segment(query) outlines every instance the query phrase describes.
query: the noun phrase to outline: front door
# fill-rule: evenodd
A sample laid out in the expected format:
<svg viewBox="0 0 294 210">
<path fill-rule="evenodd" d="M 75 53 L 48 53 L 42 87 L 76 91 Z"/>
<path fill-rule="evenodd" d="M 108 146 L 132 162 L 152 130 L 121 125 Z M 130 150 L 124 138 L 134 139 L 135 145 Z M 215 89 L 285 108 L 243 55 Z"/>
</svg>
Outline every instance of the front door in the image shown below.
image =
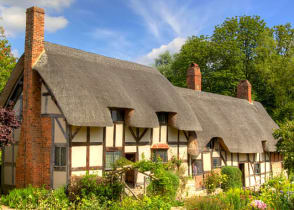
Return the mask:
<svg viewBox="0 0 294 210">
<path fill-rule="evenodd" d="M 244 163 L 240 163 L 239 166 L 239 168 L 242 173 L 242 184 L 244 188 L 245 186 L 245 170 Z"/>
<path fill-rule="evenodd" d="M 135 187 L 135 180 L 136 176 L 135 175 L 135 170 L 129 170 L 131 171 L 127 171 L 125 175 L 125 180 L 126 184 L 127 184 L 131 187 Z M 136 153 L 125 153 L 125 158 L 130 161 L 135 162 L 136 160 Z"/>
</svg>

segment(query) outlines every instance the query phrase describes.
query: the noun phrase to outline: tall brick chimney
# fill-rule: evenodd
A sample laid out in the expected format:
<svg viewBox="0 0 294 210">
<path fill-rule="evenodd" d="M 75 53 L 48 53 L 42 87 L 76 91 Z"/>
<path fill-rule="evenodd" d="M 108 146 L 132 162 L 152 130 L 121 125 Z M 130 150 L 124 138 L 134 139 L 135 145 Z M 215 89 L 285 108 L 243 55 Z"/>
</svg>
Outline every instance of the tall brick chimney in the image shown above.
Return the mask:
<svg viewBox="0 0 294 210">
<path fill-rule="evenodd" d="M 30 184 L 34 186 L 41 186 L 44 184 L 49 186 L 50 182 L 50 144 L 48 144 L 48 134 L 46 137 L 45 129 L 51 129 L 51 120 L 46 118 L 41 117 L 41 80 L 39 74 L 31 68 L 44 50 L 44 19 L 45 13 L 43 9 L 35 7 L 27 8 L 26 15 L 26 25 L 25 42 L 24 63 L 23 102 L 23 118 L 21 128 L 21 136 L 18 148 L 18 154 L 16 162 L 16 187 L 24 187 Z M 49 151 L 49 157 L 48 154 L 48 149 Z"/>
<path fill-rule="evenodd" d="M 252 103 L 251 92 L 252 87 L 249 81 L 247 80 L 244 80 L 240 81 L 240 82 L 237 87 L 237 97 L 243 99 L 245 99 L 249 101 L 249 103 Z"/>
<path fill-rule="evenodd" d="M 194 63 L 192 63 L 187 70 L 186 80 L 187 86 L 190 89 L 201 91 L 201 73 L 200 69 L 198 65 Z"/>
</svg>

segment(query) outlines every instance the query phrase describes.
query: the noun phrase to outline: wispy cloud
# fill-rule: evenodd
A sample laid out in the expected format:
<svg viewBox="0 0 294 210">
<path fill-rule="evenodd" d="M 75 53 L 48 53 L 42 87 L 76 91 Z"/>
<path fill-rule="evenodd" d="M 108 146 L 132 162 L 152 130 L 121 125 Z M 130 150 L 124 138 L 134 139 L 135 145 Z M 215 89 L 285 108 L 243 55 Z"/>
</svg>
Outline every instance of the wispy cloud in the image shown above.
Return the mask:
<svg viewBox="0 0 294 210">
<path fill-rule="evenodd" d="M 24 31 L 25 27 L 25 9 L 33 5 L 36 6 L 42 7 L 49 10 L 60 11 L 64 8 L 69 6 L 74 0 L 0 0 L 0 25 L 4 27 L 8 36 L 15 36 L 19 33 Z M 46 14 L 45 19 L 45 30 L 49 32 L 54 32 L 67 26 L 68 20 L 63 16 L 53 16 Z"/>
</svg>

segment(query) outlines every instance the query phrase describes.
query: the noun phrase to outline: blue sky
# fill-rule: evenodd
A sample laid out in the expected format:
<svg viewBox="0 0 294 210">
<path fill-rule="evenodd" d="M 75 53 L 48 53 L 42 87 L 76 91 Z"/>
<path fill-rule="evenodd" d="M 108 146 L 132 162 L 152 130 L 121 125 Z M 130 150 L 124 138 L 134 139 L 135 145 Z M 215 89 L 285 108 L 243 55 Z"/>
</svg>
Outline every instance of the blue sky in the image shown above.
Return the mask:
<svg viewBox="0 0 294 210">
<path fill-rule="evenodd" d="M 46 14 L 45 26 L 46 30 L 44 40 L 112 57 L 147 64 L 151 64 L 158 55 L 168 50 L 174 53 L 178 51 L 185 41 L 188 36 L 201 34 L 210 35 L 213 31 L 215 25 L 220 24 L 228 17 L 247 15 L 258 15 L 265 20 L 268 26 L 280 24 L 290 23 L 294 26 L 294 0 L 289 0 L 179 0 L 0 0 L 0 26 L 4 26 L 9 40 L 12 46 L 14 53 L 18 56 L 22 55 L 24 44 L 25 8 L 33 5 L 45 8 Z"/>
</svg>

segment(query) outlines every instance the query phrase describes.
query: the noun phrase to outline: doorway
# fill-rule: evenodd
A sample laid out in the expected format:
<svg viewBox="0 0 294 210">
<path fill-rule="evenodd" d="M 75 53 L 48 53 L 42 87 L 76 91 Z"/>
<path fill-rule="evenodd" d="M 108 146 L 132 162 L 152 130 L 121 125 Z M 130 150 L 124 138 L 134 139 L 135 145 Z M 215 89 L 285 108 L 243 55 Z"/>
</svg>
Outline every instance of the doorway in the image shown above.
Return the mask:
<svg viewBox="0 0 294 210">
<path fill-rule="evenodd" d="M 126 172 L 125 176 L 125 180 L 126 184 L 128 184 L 129 187 L 133 187 L 134 189 L 136 182 L 136 175 L 135 170 L 130 170 Z M 130 161 L 135 162 L 136 160 L 136 153 L 125 153 L 125 158 Z"/>
<path fill-rule="evenodd" d="M 242 184 L 244 188 L 245 186 L 245 167 L 244 163 L 239 163 L 239 168 L 242 174 Z"/>
</svg>

